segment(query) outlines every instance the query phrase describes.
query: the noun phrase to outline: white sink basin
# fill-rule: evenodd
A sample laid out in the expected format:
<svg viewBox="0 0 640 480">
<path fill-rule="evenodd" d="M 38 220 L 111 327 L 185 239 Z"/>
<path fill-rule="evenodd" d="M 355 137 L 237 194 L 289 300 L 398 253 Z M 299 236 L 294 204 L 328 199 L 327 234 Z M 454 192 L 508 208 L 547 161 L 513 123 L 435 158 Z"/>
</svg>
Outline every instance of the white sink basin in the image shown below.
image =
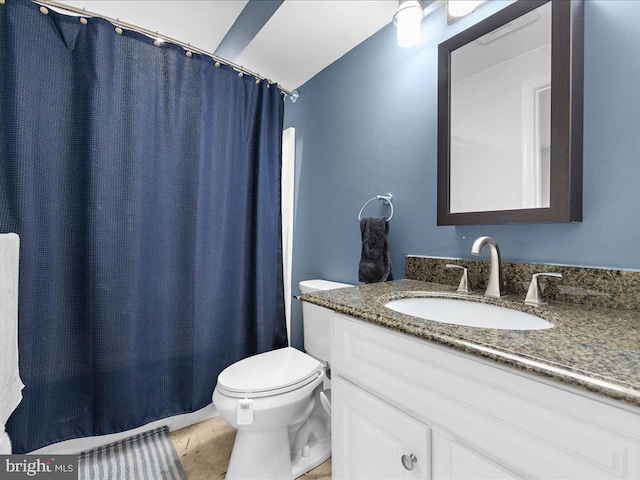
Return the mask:
<svg viewBox="0 0 640 480">
<path fill-rule="evenodd" d="M 535 330 L 552 328 L 553 324 L 539 317 L 522 312 L 494 305 L 469 301 L 435 297 L 415 297 L 396 300 L 385 303 L 385 307 L 404 314 L 442 323 L 481 328 L 516 330 Z"/>
</svg>

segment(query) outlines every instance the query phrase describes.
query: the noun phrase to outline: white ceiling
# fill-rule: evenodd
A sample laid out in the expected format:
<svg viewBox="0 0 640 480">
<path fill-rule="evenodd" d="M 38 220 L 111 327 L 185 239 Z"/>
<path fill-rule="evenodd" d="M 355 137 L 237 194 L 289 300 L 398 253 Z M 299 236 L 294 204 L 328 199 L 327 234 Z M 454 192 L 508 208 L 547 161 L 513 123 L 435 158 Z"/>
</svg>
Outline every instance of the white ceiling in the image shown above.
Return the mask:
<svg viewBox="0 0 640 480">
<path fill-rule="evenodd" d="M 245 6 L 248 0 L 216 0 L 212 1 L 190 0 L 133 0 L 129 1 L 113 0 L 63 0 L 62 3 L 113 18 L 118 18 L 124 22 L 139 26 L 159 33 L 210 52 L 214 51 Z"/>
<path fill-rule="evenodd" d="M 513 21 L 474 41 L 467 44 L 452 53 L 452 82 L 457 82 L 492 67 L 551 43 L 551 3 L 547 3 Z"/>
<path fill-rule="evenodd" d="M 333 0 L 286 0 L 242 53 L 234 62 L 259 72 L 290 90 L 294 89 L 301 85 L 390 22 L 397 7 L 397 1 Z"/>
<path fill-rule="evenodd" d="M 276 82 L 286 89 L 293 90 L 302 84 L 390 22 L 398 4 L 397 0 L 285 0 L 282 4 L 237 58 L 229 60 Z M 213 53 L 247 4 L 247 0 L 119 0 L 61 0 L 66 4 L 152 30 Z"/>
</svg>

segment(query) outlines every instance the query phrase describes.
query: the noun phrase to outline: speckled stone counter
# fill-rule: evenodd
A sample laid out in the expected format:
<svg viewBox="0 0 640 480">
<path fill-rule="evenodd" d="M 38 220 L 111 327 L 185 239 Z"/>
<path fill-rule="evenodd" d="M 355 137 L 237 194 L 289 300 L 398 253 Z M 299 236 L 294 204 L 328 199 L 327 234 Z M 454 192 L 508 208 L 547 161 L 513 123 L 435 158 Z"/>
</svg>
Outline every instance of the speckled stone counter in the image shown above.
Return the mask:
<svg viewBox="0 0 640 480">
<path fill-rule="evenodd" d="M 501 262 L 505 292 L 517 295 L 525 295 L 533 272 L 555 272 L 563 275 L 561 280 L 554 279 L 550 281 L 544 277 L 539 280 L 545 285 L 544 294 L 546 299 L 591 306 L 640 311 L 640 271 L 597 268 L 592 268 L 546 264 L 530 264 L 511 262 Z M 409 279 L 457 286 L 461 275 L 460 271 L 445 268 L 447 264 L 458 264 L 468 267 L 470 283 L 477 291 L 484 291 L 489 274 L 489 262 L 484 259 L 462 259 L 416 256 L 411 255 L 406 257 L 406 278 Z"/>
<path fill-rule="evenodd" d="M 521 296 L 512 295 L 501 299 L 489 299 L 476 292 L 462 300 L 496 304 L 539 316 L 553 323 L 552 329 L 523 331 L 486 329 L 445 324 L 422 319 L 392 311 L 383 305 L 390 300 L 433 293 L 455 293 L 454 286 L 412 280 L 389 282 L 304 294 L 299 299 L 397 331 L 451 347 L 614 399 L 640 407 L 640 312 L 558 302 L 539 307 L 525 305 Z"/>
</svg>

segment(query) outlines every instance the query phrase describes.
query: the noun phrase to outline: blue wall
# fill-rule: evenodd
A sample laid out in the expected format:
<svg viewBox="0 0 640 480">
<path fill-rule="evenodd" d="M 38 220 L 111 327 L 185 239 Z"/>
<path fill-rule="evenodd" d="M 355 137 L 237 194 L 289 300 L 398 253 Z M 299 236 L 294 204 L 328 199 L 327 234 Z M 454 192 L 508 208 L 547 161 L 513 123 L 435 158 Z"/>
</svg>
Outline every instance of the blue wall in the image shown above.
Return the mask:
<svg viewBox="0 0 640 480">
<path fill-rule="evenodd" d="M 363 203 L 375 195 L 390 192 L 394 195 L 395 214 L 390 224 L 390 241 L 396 278 L 404 278 L 404 257 L 408 254 L 469 258 L 472 241 L 480 235 L 489 235 L 497 239 L 504 260 L 534 263 L 550 263 L 640 270 L 640 58 L 640 1 L 587 0 L 585 6 L 584 217 L 583 223 L 447 227 L 436 227 L 437 89 L 437 44 L 511 3 L 493 1 L 451 26 L 447 27 L 442 7 L 423 20 L 423 41 L 420 46 L 405 50 L 396 45 L 394 25 L 389 25 L 311 79 L 299 89 L 300 97 L 297 103 L 285 102 L 285 127 L 296 127 L 296 192 L 293 271 L 294 293 L 300 279 L 321 278 L 357 284 L 360 238 L 357 215 Z M 302 347 L 302 335 L 300 302 L 293 302 L 292 345 Z M 380 201 L 366 211 L 371 215 L 388 213 Z"/>
</svg>

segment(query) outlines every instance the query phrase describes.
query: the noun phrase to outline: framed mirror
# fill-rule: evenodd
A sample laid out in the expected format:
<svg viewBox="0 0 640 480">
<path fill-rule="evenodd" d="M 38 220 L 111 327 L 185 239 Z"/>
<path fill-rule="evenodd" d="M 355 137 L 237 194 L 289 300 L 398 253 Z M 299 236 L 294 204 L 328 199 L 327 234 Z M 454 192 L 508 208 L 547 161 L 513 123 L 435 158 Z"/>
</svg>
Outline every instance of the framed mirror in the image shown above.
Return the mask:
<svg viewBox="0 0 640 480">
<path fill-rule="evenodd" d="M 582 221 L 583 24 L 583 0 L 520 0 L 439 45 L 438 60 L 438 225 L 459 225 L 564 222 Z"/>
</svg>

